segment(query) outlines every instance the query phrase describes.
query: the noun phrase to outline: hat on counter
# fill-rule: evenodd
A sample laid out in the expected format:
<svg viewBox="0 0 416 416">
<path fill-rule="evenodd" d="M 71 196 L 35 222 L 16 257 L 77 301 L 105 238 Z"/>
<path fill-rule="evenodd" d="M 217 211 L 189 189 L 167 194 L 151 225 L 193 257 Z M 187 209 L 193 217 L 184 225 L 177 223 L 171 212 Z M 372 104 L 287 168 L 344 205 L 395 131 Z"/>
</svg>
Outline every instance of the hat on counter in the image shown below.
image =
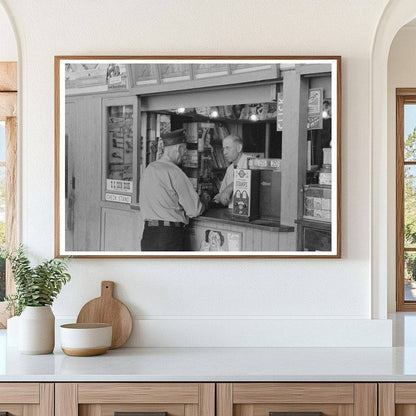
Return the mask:
<svg viewBox="0 0 416 416">
<path fill-rule="evenodd" d="M 173 131 L 162 134 L 161 137 L 163 141 L 165 147 L 183 143 L 186 143 L 186 130 L 184 129 L 179 129 Z"/>
</svg>

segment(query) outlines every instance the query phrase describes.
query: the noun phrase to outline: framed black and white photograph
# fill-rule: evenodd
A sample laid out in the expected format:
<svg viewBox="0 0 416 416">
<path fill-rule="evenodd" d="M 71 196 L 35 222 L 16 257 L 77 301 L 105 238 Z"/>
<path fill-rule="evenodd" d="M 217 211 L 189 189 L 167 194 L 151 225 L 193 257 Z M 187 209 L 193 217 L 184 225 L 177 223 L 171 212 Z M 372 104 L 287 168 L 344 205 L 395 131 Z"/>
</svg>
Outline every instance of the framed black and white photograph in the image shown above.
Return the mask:
<svg viewBox="0 0 416 416">
<path fill-rule="evenodd" d="M 102 57 L 56 56 L 55 60 L 56 164 L 55 256 L 108 257 L 301 257 L 341 257 L 340 179 L 341 159 L 341 57 L 193 57 Z"/>
</svg>

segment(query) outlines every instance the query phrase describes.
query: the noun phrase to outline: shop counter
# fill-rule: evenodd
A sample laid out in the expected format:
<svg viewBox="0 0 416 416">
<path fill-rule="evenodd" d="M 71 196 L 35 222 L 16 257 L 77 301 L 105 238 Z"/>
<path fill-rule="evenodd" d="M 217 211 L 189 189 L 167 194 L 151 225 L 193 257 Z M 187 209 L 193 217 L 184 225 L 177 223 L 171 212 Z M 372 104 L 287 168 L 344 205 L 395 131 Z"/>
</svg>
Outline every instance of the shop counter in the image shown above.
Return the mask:
<svg viewBox="0 0 416 416">
<path fill-rule="evenodd" d="M 283 225 L 278 222 L 260 219 L 249 222 L 243 222 L 233 219 L 232 210 L 227 208 L 214 208 L 206 210 L 203 215 L 191 220 L 189 228 L 190 246 L 190 250 L 213 251 L 291 251 L 296 250 L 296 238 L 295 227 L 291 226 Z"/>
</svg>

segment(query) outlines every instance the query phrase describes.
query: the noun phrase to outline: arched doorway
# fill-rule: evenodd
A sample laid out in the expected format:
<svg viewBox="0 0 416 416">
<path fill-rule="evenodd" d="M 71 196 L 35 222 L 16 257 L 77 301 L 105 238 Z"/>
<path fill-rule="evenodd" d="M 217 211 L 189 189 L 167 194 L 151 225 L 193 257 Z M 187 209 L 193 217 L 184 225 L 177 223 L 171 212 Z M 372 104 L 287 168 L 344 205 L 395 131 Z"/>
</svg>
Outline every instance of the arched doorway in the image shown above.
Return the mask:
<svg viewBox="0 0 416 416">
<path fill-rule="evenodd" d="M 387 5 L 380 20 L 374 39 L 371 57 L 371 135 L 372 139 L 371 173 L 372 177 L 371 198 L 371 228 L 372 232 L 371 245 L 372 271 L 372 319 L 386 319 L 388 308 L 387 303 L 389 290 L 391 290 L 390 277 L 392 265 L 395 261 L 395 252 L 391 242 L 392 225 L 395 220 L 395 210 L 390 201 L 395 200 L 394 189 L 391 185 L 391 178 L 395 176 L 394 165 L 389 156 L 389 141 L 396 139 L 389 136 L 389 121 L 390 117 L 388 101 L 388 60 L 390 48 L 394 38 L 400 28 L 416 17 L 416 3 L 411 0 L 392 0 Z"/>
<path fill-rule="evenodd" d="M 11 21 L 3 2 L 0 2 L 0 35 L 1 39 L 0 48 L 0 245 L 9 249 L 16 247 L 17 237 L 17 112 L 17 70 L 18 52 L 17 43 Z M 2 260 L 0 264 L 0 327 L 5 326 L 5 318 L 3 303 L 5 294 L 10 293 L 13 289 L 13 285 L 10 271 Z"/>
</svg>

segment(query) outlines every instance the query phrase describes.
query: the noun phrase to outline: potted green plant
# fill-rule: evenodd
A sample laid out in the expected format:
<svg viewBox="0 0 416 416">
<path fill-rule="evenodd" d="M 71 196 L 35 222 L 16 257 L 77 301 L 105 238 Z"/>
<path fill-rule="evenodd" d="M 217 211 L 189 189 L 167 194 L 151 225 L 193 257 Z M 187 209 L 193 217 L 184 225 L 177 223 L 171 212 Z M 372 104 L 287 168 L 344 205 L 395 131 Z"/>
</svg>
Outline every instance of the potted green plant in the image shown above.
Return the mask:
<svg viewBox="0 0 416 416">
<path fill-rule="evenodd" d="M 32 266 L 23 246 L 21 244 L 16 250 L 8 251 L 3 249 L 0 253 L 1 258 L 9 259 L 16 287 L 16 293 L 5 297 L 8 307 L 15 315 L 20 316 L 19 321 L 20 332 L 19 339 L 19 352 L 27 354 L 44 354 L 51 353 L 54 348 L 54 339 L 55 319 L 51 307 L 53 302 L 63 287 L 70 279 L 67 262 L 69 258 L 46 260 L 36 266 Z"/>
</svg>

